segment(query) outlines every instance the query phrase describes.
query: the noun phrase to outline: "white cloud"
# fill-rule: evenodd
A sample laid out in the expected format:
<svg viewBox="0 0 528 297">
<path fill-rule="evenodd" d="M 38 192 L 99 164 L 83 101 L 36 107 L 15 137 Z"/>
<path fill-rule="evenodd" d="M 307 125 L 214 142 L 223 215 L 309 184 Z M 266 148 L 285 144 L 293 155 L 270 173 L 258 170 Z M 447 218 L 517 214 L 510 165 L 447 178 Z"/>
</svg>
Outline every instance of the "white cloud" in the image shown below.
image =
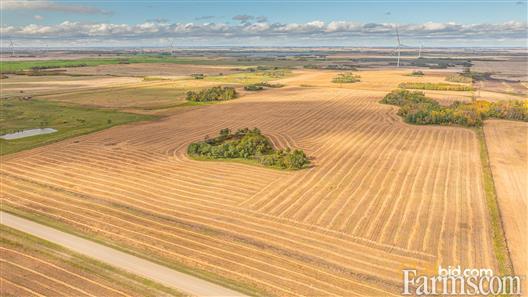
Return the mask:
<svg viewBox="0 0 528 297">
<path fill-rule="evenodd" d="M 3 10 L 35 10 L 46 11 L 65 12 L 70 13 L 93 14 L 110 14 L 110 12 L 105 10 L 100 9 L 95 7 L 72 4 L 65 4 L 59 3 L 55 1 L 45 0 L 10 0 L 8 1 L 3 1 L 0 7 Z"/>
<path fill-rule="evenodd" d="M 217 42 L 221 43 L 236 39 L 241 40 L 287 40 L 292 38 L 317 41 L 332 40 L 388 39 L 392 40 L 394 36 L 395 25 L 386 23 L 367 23 L 363 24 L 349 21 L 332 21 L 328 23 L 318 20 L 305 23 L 288 23 L 290 24 L 264 22 L 232 24 L 208 22 L 204 23 L 174 23 L 150 21 L 139 24 L 85 23 L 68 21 L 53 25 L 43 25 L 33 24 L 22 26 L 5 26 L 0 28 L 0 32 L 6 38 L 25 40 L 29 41 L 50 40 L 77 42 L 82 43 L 83 40 L 99 40 L 102 44 L 106 41 L 116 43 L 123 41 L 133 42 L 133 40 L 157 40 L 165 38 L 182 38 L 188 40 L 205 40 L 211 43 Z M 526 41 L 528 27 L 526 22 L 509 21 L 504 23 L 490 24 L 460 24 L 452 22 L 440 23 L 429 22 L 421 24 L 402 24 L 398 25 L 401 38 L 405 40 L 492 40 L 505 39 L 521 41 Z"/>
<path fill-rule="evenodd" d="M 39 15 L 34 15 L 34 17 L 33 18 L 38 21 L 42 20 L 45 18 L 43 16 Z"/>
<path fill-rule="evenodd" d="M 345 21 L 331 21 L 326 28 L 326 32 L 344 32 L 357 30 L 359 29 L 361 25 L 357 23 Z"/>
</svg>

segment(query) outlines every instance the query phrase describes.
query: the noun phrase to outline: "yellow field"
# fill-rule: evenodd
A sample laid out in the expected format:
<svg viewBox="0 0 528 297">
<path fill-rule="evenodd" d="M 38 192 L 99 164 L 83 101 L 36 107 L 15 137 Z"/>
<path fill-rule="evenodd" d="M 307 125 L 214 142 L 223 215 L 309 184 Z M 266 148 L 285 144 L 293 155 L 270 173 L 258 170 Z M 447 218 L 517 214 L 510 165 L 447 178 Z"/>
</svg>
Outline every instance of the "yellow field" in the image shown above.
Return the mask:
<svg viewBox="0 0 528 297">
<path fill-rule="evenodd" d="M 100 107 L 142 112 L 151 109 L 163 109 L 180 105 L 186 102 L 185 95 L 187 91 L 222 85 L 231 85 L 239 87 L 239 92 L 244 93 L 241 87 L 247 84 L 273 80 L 274 78 L 257 72 L 253 73 L 239 73 L 216 76 L 208 76 L 202 80 L 198 80 L 185 76 L 169 76 L 123 77 L 85 76 L 80 77 L 58 76 L 32 76 L 12 75 L 8 78 L 0 81 L 2 88 L 2 97 L 19 97 L 32 96 L 37 99 L 41 99 L 92 107 Z M 189 65 L 185 65 L 184 69 L 195 69 Z M 133 75 L 134 71 L 127 74 Z M 144 65 L 139 69 L 145 69 Z M 150 66 L 151 70 L 156 67 Z"/>
<path fill-rule="evenodd" d="M 55 101 L 90 106 L 111 108 L 124 109 L 137 109 L 160 108 L 181 104 L 185 102 L 186 91 L 218 85 L 217 83 L 200 80 L 162 80 L 144 81 L 117 86 L 105 87 L 80 91 L 66 92 L 58 94 L 40 96 L 37 98 Z"/>
<path fill-rule="evenodd" d="M 488 147 L 493 175 L 507 240 L 514 268 L 515 273 L 519 275 L 527 275 L 528 259 L 526 249 L 528 242 L 524 234 L 528 234 L 528 227 L 526 219 L 528 211 L 528 124 L 521 122 L 494 120 L 489 120 L 485 125 L 486 142 Z"/>
<path fill-rule="evenodd" d="M 361 76 L 360 82 L 346 84 L 332 83 L 332 79 L 341 71 L 295 71 L 299 76 L 277 80 L 280 82 L 289 85 L 304 87 L 320 87 L 343 88 L 355 90 L 369 91 L 369 95 L 378 95 L 382 97 L 393 89 L 397 89 L 399 84 L 403 82 L 414 82 L 418 83 L 422 82 L 437 83 L 445 83 L 445 77 L 451 72 L 441 71 L 424 71 L 425 75 L 421 77 L 408 76 L 412 71 L 408 69 L 402 70 L 397 70 L 392 69 L 388 70 L 370 70 L 354 71 L 353 73 Z M 418 90 L 423 92 L 428 96 L 437 100 L 443 104 L 449 104 L 455 101 L 470 101 L 472 96 L 472 92 Z"/>
<path fill-rule="evenodd" d="M 464 128 L 406 125 L 396 114 L 396 108 L 378 103 L 381 97 L 399 81 L 433 81 L 429 79 L 378 73 L 388 77 L 375 82 L 375 73 L 364 71 L 360 83 L 339 86 L 330 82 L 333 74 L 329 72 L 304 72 L 297 76 L 281 80 L 287 87 L 251 94 L 224 104 L 207 106 L 182 112 L 155 122 L 123 126 L 5 157 L 1 170 L 4 207 L 29 214 L 35 218 L 48 218 L 80 233 L 112 243 L 171 265 L 182 265 L 195 269 L 204 275 L 210 272 L 253 289 L 275 295 L 297 295 L 388 296 L 400 294 L 402 269 L 411 267 L 425 273 L 442 266 L 485 267 L 496 270 L 481 175 L 478 140 L 474 132 Z M 189 159 L 185 153 L 188 144 L 226 128 L 258 127 L 279 147 L 302 148 L 313 160 L 313 168 L 293 172 L 275 170 L 228 162 L 202 162 Z"/>
</svg>

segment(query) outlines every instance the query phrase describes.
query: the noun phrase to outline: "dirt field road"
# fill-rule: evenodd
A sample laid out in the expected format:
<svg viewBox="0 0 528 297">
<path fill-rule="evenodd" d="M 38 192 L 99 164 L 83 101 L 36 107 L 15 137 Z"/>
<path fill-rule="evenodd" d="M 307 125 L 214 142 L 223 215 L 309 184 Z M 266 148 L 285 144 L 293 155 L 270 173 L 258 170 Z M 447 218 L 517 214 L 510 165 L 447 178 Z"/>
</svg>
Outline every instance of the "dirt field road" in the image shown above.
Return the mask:
<svg viewBox="0 0 528 297">
<path fill-rule="evenodd" d="M 4 212 L 0 212 L 0 220 L 1 224 L 5 225 L 63 246 L 74 251 L 85 255 L 127 271 L 153 280 L 164 285 L 172 287 L 195 296 L 245 296 L 237 292 L 179 272 L 168 268 L 93 242 L 22 218 Z"/>
</svg>

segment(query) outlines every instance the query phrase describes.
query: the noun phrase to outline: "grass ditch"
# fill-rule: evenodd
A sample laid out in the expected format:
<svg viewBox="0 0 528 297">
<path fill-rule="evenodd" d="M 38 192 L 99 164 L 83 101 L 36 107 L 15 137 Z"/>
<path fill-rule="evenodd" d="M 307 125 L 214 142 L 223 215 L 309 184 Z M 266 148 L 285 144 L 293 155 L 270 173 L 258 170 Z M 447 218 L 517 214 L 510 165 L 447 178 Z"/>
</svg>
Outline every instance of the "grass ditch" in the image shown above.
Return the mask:
<svg viewBox="0 0 528 297">
<path fill-rule="evenodd" d="M 474 128 L 474 130 L 479 142 L 479 150 L 482 167 L 482 174 L 487 207 L 488 207 L 492 232 L 492 238 L 494 251 L 499 267 L 499 273 L 502 275 L 513 275 L 513 267 L 509 250 L 504 231 L 502 217 L 500 210 L 498 199 L 492 172 L 490 162 L 484 131 L 482 127 Z"/>
<path fill-rule="evenodd" d="M 128 247 L 106 239 L 102 236 L 93 234 L 89 235 L 85 234 L 68 225 L 46 217 L 25 211 L 3 204 L 1 208 L 6 212 L 35 222 L 80 237 L 129 254 L 178 271 L 197 277 L 251 296 L 266 296 L 270 295 L 248 284 L 241 283 L 201 269 L 192 268 L 180 263 L 173 261 L 168 261 L 145 253 L 134 248 Z"/>
</svg>

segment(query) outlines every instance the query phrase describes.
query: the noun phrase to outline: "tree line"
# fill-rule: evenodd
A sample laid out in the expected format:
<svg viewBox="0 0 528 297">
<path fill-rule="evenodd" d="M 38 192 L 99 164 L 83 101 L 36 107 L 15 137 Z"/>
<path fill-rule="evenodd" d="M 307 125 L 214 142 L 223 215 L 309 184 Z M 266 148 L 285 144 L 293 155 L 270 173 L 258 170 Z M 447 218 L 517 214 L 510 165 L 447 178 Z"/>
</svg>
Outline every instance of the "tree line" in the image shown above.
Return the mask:
<svg viewBox="0 0 528 297">
<path fill-rule="evenodd" d="M 409 123 L 420 124 L 459 125 L 471 127 L 472 126 L 481 126 L 484 120 L 488 118 L 493 118 L 513 120 L 528 121 L 528 101 L 516 100 L 493 102 L 478 100 L 470 103 L 456 102 L 448 106 L 442 106 L 436 101 L 425 96 L 423 92 L 403 90 L 394 90 L 382 99 L 380 103 L 395 105 L 400 107 L 398 114 L 403 117 L 405 121 Z"/>
<path fill-rule="evenodd" d="M 279 149 L 274 149 L 270 141 L 261 132 L 258 128 L 250 129 L 246 128 L 237 130 L 234 134 L 230 129 L 226 128 L 221 130 L 218 136 L 214 138 L 206 138 L 202 141 L 189 144 L 187 152 L 190 156 L 208 159 L 243 159 L 257 162 L 265 166 L 286 169 L 299 169 L 307 167 L 310 162 L 304 151 L 299 149 L 291 150 L 289 147 L 283 150 Z"/>
<path fill-rule="evenodd" d="M 238 95 L 234 87 L 225 87 L 217 86 L 219 87 L 214 87 L 207 89 L 201 90 L 196 92 L 194 91 L 188 91 L 186 95 L 186 100 L 194 102 L 222 101 L 229 100 L 236 98 Z"/>
</svg>

